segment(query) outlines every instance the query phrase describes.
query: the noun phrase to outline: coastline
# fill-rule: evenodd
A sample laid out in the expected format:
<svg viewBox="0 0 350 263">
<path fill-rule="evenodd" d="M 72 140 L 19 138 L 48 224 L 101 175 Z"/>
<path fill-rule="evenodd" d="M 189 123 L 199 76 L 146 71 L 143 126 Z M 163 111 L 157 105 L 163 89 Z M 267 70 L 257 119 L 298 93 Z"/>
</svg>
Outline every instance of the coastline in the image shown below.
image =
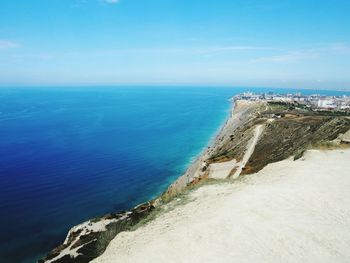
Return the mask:
<svg viewBox="0 0 350 263">
<path fill-rule="evenodd" d="M 112 239 L 121 232 L 128 230 L 150 215 L 154 210 L 161 206 L 164 202 L 168 202 L 173 199 L 176 195 L 186 190 L 188 184 L 184 184 L 180 189 L 176 187 L 176 191 L 172 191 L 174 185 L 178 185 L 177 181 L 182 181 L 181 178 L 185 177 L 188 172 L 203 158 L 208 155 L 208 149 L 210 149 L 217 144 L 218 140 L 222 135 L 231 119 L 236 108 L 236 105 L 232 102 L 230 109 L 230 115 L 218 129 L 216 133 L 210 140 L 207 145 L 192 162 L 190 162 L 184 175 L 182 175 L 172 182 L 166 190 L 155 198 L 140 204 L 126 211 L 113 214 L 109 214 L 88 220 L 71 228 L 68 233 L 63 243 L 48 253 L 46 257 L 38 261 L 38 263 L 64 263 L 70 260 L 74 261 L 79 255 L 83 255 L 82 262 L 88 262 L 102 253 Z M 102 233 L 104 241 L 101 250 L 96 254 L 86 256 L 85 252 L 95 248 L 95 244 L 92 241 L 99 235 L 98 232 Z M 85 243 L 85 245 L 79 241 L 81 236 L 90 236 Z M 108 237 L 104 236 L 105 232 Z M 117 231 L 113 230 L 117 227 Z M 78 247 L 75 243 L 79 243 Z"/>
<path fill-rule="evenodd" d="M 270 163 L 274 163 L 299 154 L 305 152 L 307 146 L 305 142 L 312 144 L 321 141 L 329 141 L 338 138 L 340 134 L 350 130 L 350 119 L 346 117 L 337 117 L 333 120 L 326 117 L 320 117 L 303 112 L 304 116 L 294 109 L 290 110 L 290 106 L 286 107 L 285 111 L 290 112 L 288 117 L 280 119 L 275 119 L 271 117 L 281 110 L 281 105 L 271 105 L 264 102 L 257 102 L 237 101 L 232 107 L 232 113 L 210 144 L 189 167 L 186 172 L 170 185 L 168 189 L 158 197 L 123 213 L 111 214 L 96 219 L 90 220 L 72 228 L 69 232 L 64 243 L 49 253 L 47 257 L 39 262 L 44 263 L 89 262 L 103 254 L 112 240 L 116 240 L 121 235 L 142 227 L 144 223 L 152 222 L 159 217 L 170 207 L 182 202 L 181 195 L 193 186 L 200 185 L 200 182 L 218 181 L 211 173 L 216 166 L 222 167 L 232 162 L 233 166 L 228 166 L 228 173 L 222 179 L 232 179 L 241 178 L 240 175 L 253 174 L 258 172 Z M 310 138 L 308 122 L 314 126 L 315 130 L 321 129 Z M 291 143 L 286 142 L 282 148 L 279 140 L 285 140 L 286 136 Z M 266 145 L 268 145 L 268 154 L 261 159 L 262 153 L 266 153 Z M 295 128 L 302 130 L 298 134 L 292 133 Z M 271 137 L 276 143 L 271 145 Z M 304 119 L 309 118 L 307 123 Z"/>
<path fill-rule="evenodd" d="M 179 177 L 176 181 L 171 184 L 165 193 L 171 196 L 175 195 L 185 189 L 188 185 L 192 183 L 196 183 L 205 175 L 205 171 L 202 171 L 206 164 L 204 164 L 206 160 L 210 158 L 217 153 L 219 148 L 225 144 L 230 138 L 229 136 L 237 129 L 245 124 L 258 112 L 261 107 L 264 107 L 265 103 L 260 103 L 240 101 L 235 101 L 237 102 L 232 102 L 231 112 L 229 118 L 225 122 L 220 129 L 218 133 L 215 137 L 208 145 L 206 149 L 198 156 L 194 162 L 189 165 L 189 167 L 183 175 Z"/>
</svg>

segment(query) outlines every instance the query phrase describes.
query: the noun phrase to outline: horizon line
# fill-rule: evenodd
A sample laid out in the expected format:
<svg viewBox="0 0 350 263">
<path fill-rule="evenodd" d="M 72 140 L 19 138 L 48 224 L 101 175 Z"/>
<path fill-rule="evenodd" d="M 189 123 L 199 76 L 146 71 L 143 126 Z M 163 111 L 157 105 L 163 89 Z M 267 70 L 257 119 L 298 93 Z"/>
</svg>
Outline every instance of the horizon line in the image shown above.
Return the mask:
<svg viewBox="0 0 350 263">
<path fill-rule="evenodd" d="M 144 87 L 151 88 L 149 87 L 180 88 L 233 88 L 231 89 L 239 88 L 254 89 L 258 88 L 265 89 L 283 89 L 306 90 L 311 90 L 334 91 L 341 91 L 350 92 L 350 88 L 340 88 L 318 87 L 320 88 L 312 87 L 308 87 L 296 86 L 292 87 L 282 86 L 268 86 L 264 85 L 260 86 L 254 85 L 240 85 L 218 84 L 192 84 L 181 83 L 177 84 L 161 83 L 127 83 L 105 84 L 101 84 L 97 83 L 95 84 L 0 84 L 0 89 L 13 88 L 69 88 L 123 88 L 121 87 L 130 88 L 140 88 Z"/>
</svg>

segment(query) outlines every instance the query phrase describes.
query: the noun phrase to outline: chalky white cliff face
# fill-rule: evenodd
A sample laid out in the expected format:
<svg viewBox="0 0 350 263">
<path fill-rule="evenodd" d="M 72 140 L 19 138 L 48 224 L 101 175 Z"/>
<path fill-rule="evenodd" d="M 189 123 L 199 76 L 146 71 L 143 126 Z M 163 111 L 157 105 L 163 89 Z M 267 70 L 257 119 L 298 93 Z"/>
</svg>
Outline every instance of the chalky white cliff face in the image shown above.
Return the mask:
<svg viewBox="0 0 350 263">
<path fill-rule="evenodd" d="M 192 201 L 160 216 L 155 220 L 133 232 L 123 232 L 112 241 L 103 255 L 92 261 L 96 263 L 179 262 L 188 263 L 207 262 L 350 262 L 350 167 L 348 163 L 350 159 L 350 149 L 344 150 L 322 151 L 316 150 L 308 151 L 303 158 L 296 161 L 290 159 L 270 164 L 258 173 L 241 178 L 232 183 L 204 186 L 189 194 Z"/>
</svg>

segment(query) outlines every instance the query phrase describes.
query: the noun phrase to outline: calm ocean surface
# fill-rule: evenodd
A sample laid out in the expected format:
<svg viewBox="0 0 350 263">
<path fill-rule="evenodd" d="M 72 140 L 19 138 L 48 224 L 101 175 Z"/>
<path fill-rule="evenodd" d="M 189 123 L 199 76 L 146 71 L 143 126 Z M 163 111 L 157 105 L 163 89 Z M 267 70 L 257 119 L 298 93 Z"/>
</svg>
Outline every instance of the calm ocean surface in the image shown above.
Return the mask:
<svg viewBox="0 0 350 263">
<path fill-rule="evenodd" d="M 152 87 L 99 87 L 75 88 L 0 88 L 0 263 L 13 263 L 33 262 L 64 240 L 66 234 L 70 227 L 90 218 L 100 216 L 106 213 L 128 209 L 158 195 L 174 180 L 183 173 L 188 165 L 201 151 L 215 134 L 228 116 L 230 108 L 229 98 L 238 93 L 247 90 L 242 88 Z M 320 91 L 318 93 L 341 95 L 347 93 Z M 265 89 L 248 89 L 252 91 L 269 91 Z M 289 93 L 296 90 L 278 90 Z M 316 93 L 309 89 L 303 93 Z"/>
</svg>

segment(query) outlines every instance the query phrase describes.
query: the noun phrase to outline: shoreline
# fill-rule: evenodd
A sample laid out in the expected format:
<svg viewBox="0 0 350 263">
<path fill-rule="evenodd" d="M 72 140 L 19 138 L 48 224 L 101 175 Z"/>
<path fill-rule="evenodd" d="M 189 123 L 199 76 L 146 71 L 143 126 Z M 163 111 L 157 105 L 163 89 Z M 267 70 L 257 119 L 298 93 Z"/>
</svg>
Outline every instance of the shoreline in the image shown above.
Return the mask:
<svg viewBox="0 0 350 263">
<path fill-rule="evenodd" d="M 96 224 L 99 230 L 109 232 L 109 226 L 122 225 L 122 229 L 115 234 L 116 236 L 120 232 L 126 231 L 131 227 L 137 224 L 142 220 L 148 217 L 155 209 L 163 204 L 163 201 L 167 202 L 170 200 L 164 200 L 164 197 L 178 180 L 185 175 L 191 168 L 196 163 L 204 156 L 206 155 L 209 148 L 215 144 L 232 117 L 235 108 L 235 104 L 232 99 L 229 111 L 229 117 L 226 117 L 223 123 L 218 129 L 216 133 L 213 135 L 208 143 L 193 161 L 189 162 L 188 167 L 183 175 L 181 175 L 171 182 L 165 191 L 155 197 L 128 210 L 114 214 L 109 214 L 88 220 L 72 227 L 67 234 L 63 244 L 53 249 L 44 259 L 38 260 L 38 263 L 65 263 L 71 255 L 74 259 L 79 255 L 78 250 L 83 248 L 83 246 L 75 247 L 73 242 L 77 242 L 82 234 L 87 235 L 91 234 L 94 238 L 94 230 L 96 230 Z M 182 188 L 177 190 L 176 193 L 172 193 L 170 199 L 173 199 L 177 193 L 185 191 L 187 184 Z M 96 257 L 94 255 L 92 258 L 88 258 L 87 260 L 89 260 Z"/>
<path fill-rule="evenodd" d="M 340 134 L 350 130 L 350 118 L 341 116 L 331 120 L 325 116 L 315 116 L 315 113 L 300 112 L 295 109 L 291 109 L 290 105 L 269 104 L 265 102 L 252 102 L 240 100 L 231 105 L 231 114 L 207 146 L 189 166 L 185 173 L 174 181 L 164 192 L 154 199 L 121 213 L 107 215 L 87 221 L 74 227 L 70 230 L 64 243 L 49 253 L 47 257 L 39 262 L 44 263 L 87 262 L 100 257 L 109 245 L 111 241 L 117 239 L 119 235 L 124 235 L 142 224 L 145 219 L 147 224 L 158 218 L 159 208 L 168 208 L 168 203 L 181 201 L 180 195 L 203 181 L 213 180 L 217 182 L 231 177 L 231 179 L 241 178 L 240 175 L 255 174 L 269 164 L 284 160 L 292 156 L 302 155 L 307 148 L 306 142 L 311 145 L 317 142 L 330 141 L 338 138 Z M 218 167 L 226 169 L 224 176 L 216 178 L 210 174 Z M 309 133 L 308 122 L 305 122 L 305 117 L 314 126 L 313 130 L 318 130 L 322 127 L 321 131 L 314 135 Z M 275 112 L 280 112 L 281 108 L 286 112 L 287 117 L 279 119 L 273 118 Z M 279 142 L 287 137 L 290 142 L 282 146 Z M 299 126 L 300 132 L 297 134 L 292 130 Z M 263 156 L 267 148 L 267 156 Z M 340 138 L 338 143 L 342 143 Z"/>
<path fill-rule="evenodd" d="M 192 166 L 208 151 L 208 148 L 211 148 L 215 143 L 218 137 L 219 137 L 227 123 L 232 116 L 235 105 L 233 99 L 229 99 L 230 103 L 229 112 L 225 118 L 223 120 L 220 125 L 207 142 L 207 144 L 196 154 L 191 157 L 185 166 L 186 167 L 184 171 L 178 176 L 169 181 L 166 185 L 165 190 L 158 194 L 153 198 L 149 199 L 151 200 L 155 200 L 159 198 L 166 193 L 172 185 L 176 183 L 176 181 L 180 179 L 180 177 L 184 176 L 186 173 L 190 168 Z"/>
<path fill-rule="evenodd" d="M 190 164 L 188 168 L 182 176 L 181 176 L 172 183 L 165 192 L 167 194 L 174 195 L 179 192 L 183 190 L 190 184 L 201 178 L 205 173 L 201 171 L 204 165 L 203 163 L 209 158 L 217 152 L 218 148 L 225 144 L 228 139 L 230 134 L 250 120 L 254 114 L 258 111 L 260 106 L 266 104 L 259 102 L 231 101 L 232 104 L 229 117 L 224 123 L 217 134 L 204 150 L 195 160 L 194 162 Z"/>
</svg>

